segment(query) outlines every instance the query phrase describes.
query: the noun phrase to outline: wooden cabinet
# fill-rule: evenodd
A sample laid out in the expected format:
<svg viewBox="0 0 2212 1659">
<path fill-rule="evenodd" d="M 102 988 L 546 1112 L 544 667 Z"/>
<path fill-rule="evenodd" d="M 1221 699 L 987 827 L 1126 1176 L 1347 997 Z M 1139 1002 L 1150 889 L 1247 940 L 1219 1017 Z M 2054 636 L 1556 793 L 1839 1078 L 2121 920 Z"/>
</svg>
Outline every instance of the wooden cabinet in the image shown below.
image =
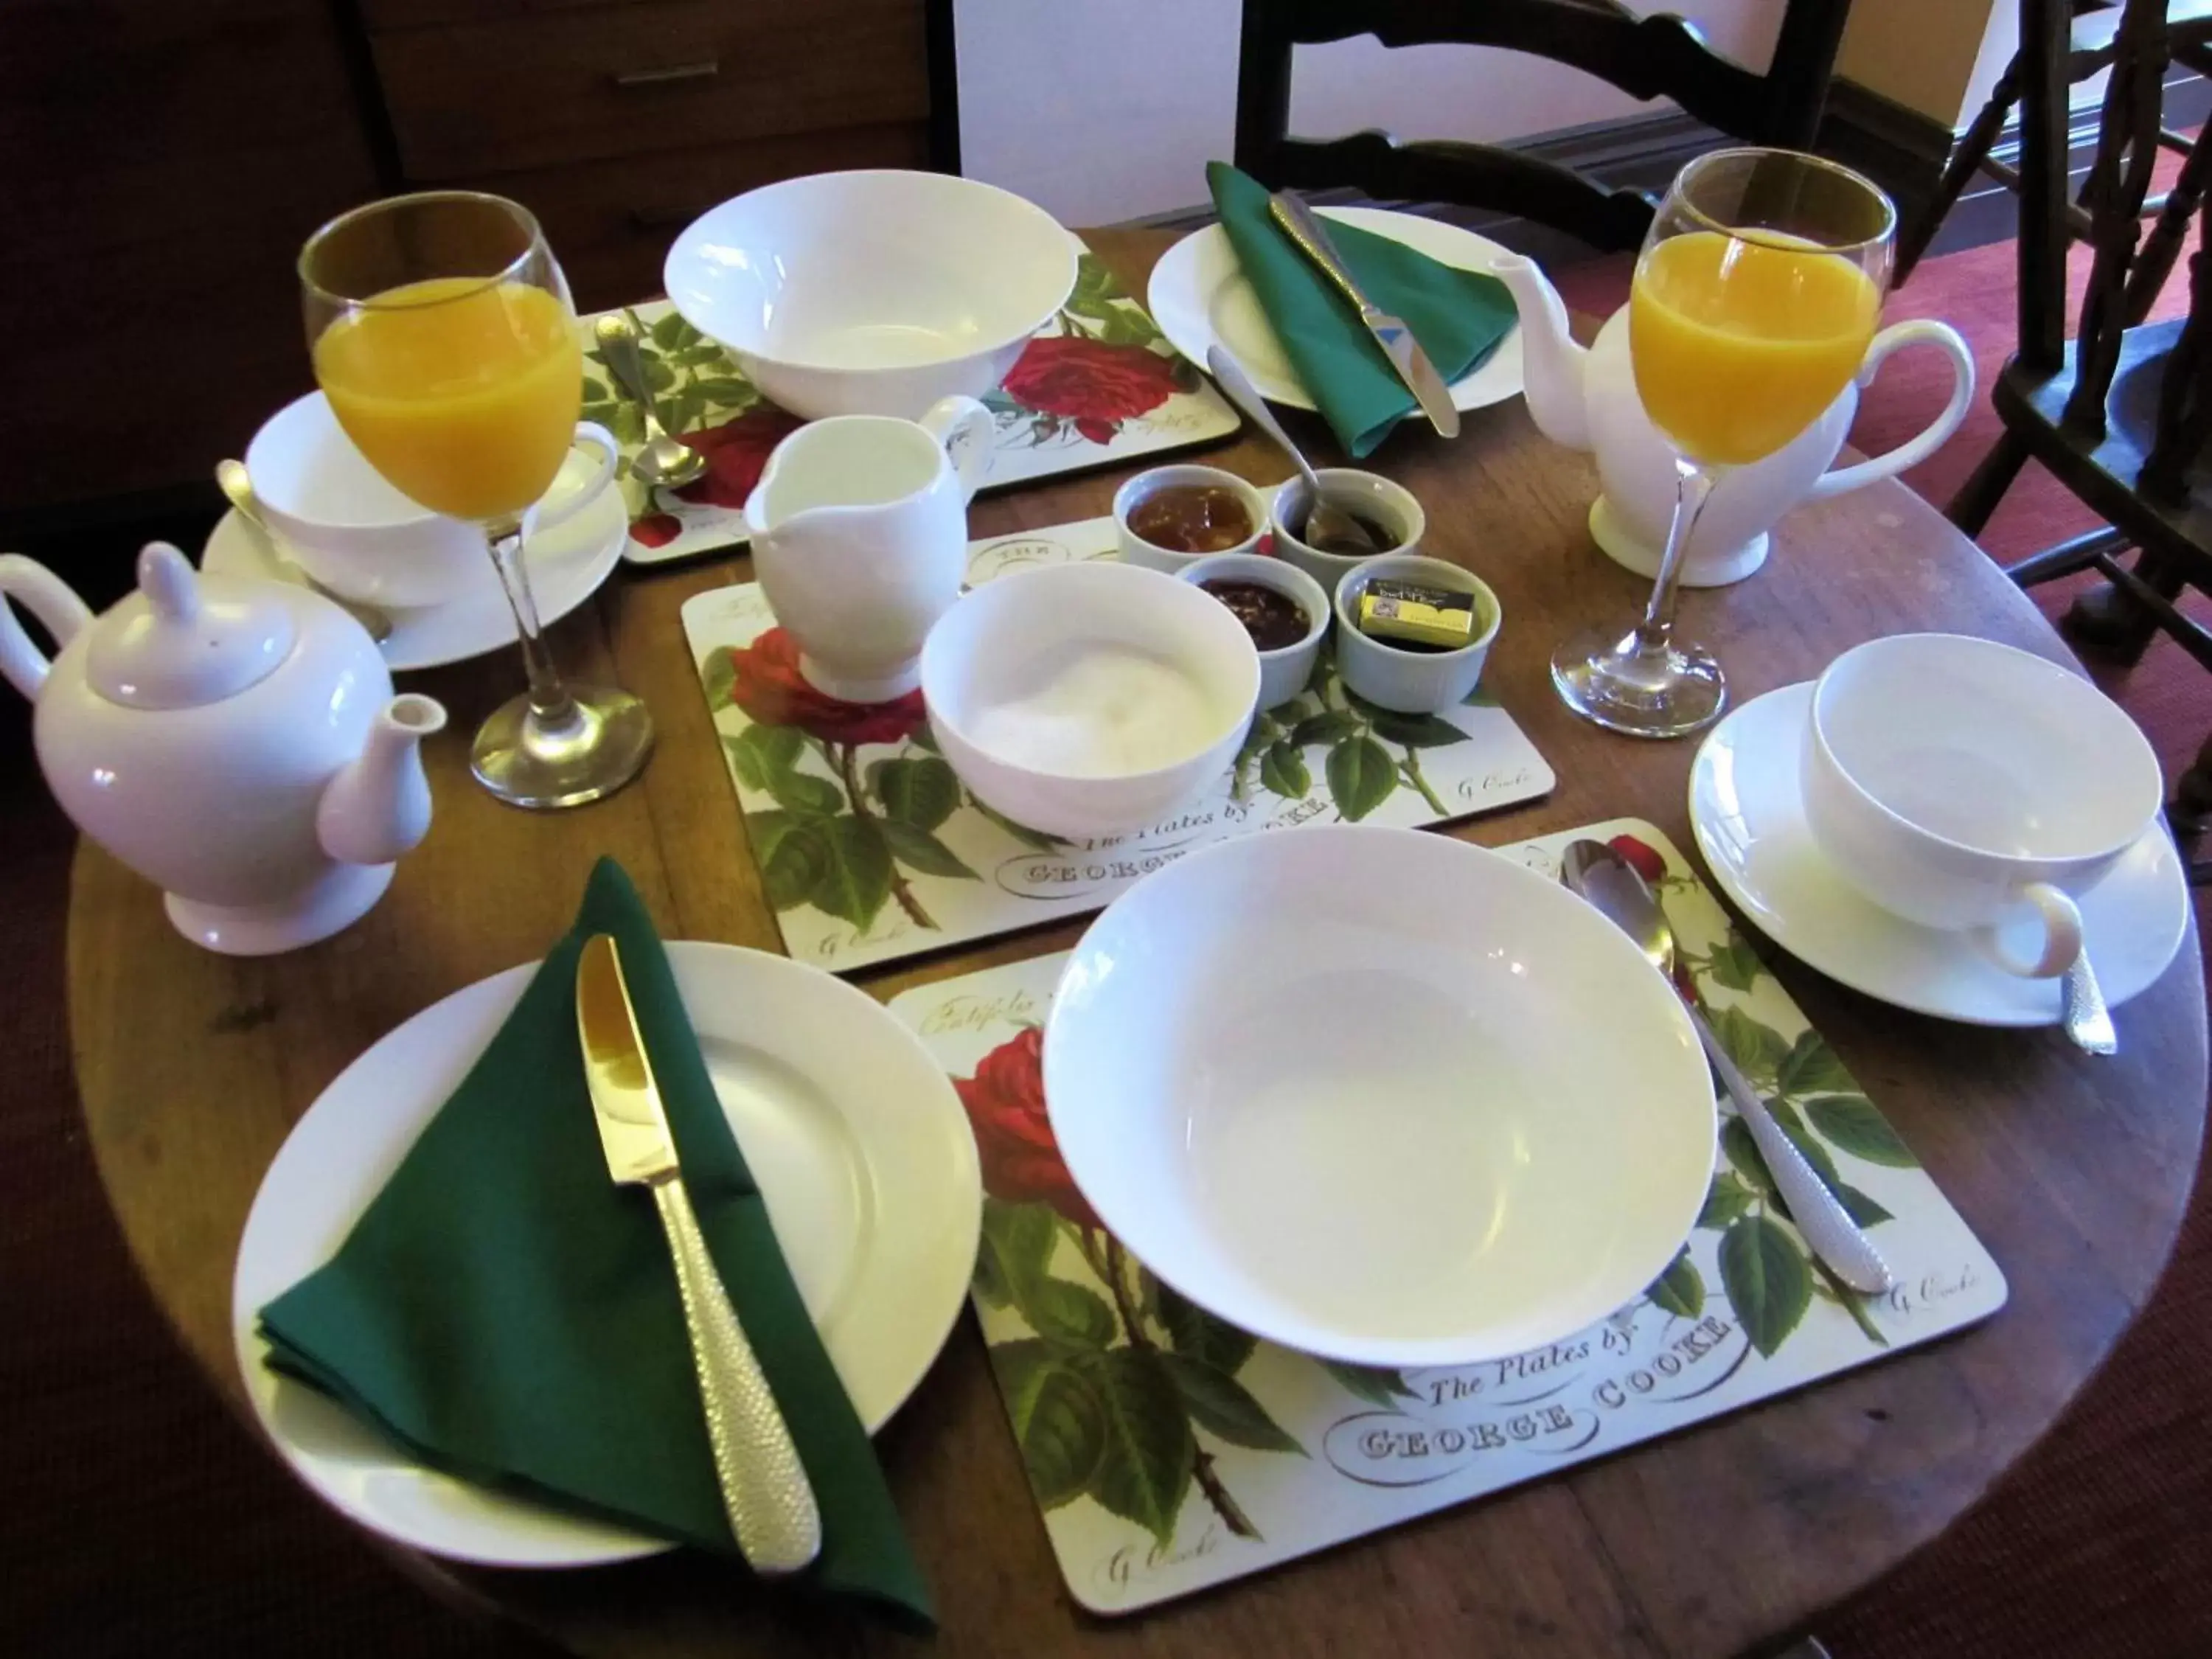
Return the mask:
<svg viewBox="0 0 2212 1659">
<path fill-rule="evenodd" d="M 922 0 L 637 0 L 586 5 L 569 0 L 368 0 L 363 17 L 401 168 L 409 184 L 460 183 L 509 195 L 537 212 L 583 307 L 592 309 L 657 291 L 666 246 L 681 226 L 715 203 L 763 183 L 813 170 L 927 165 L 930 88 Z"/>
<path fill-rule="evenodd" d="M 310 386 L 293 265 L 316 225 L 358 202 L 413 187 L 453 184 L 511 195 L 538 214 L 582 307 L 598 308 L 658 292 L 665 249 L 684 224 L 718 201 L 785 176 L 839 168 L 932 164 L 928 9 L 949 20 L 949 0 L 4 0 L 0 40 L 0 298 L 13 325 L 10 439 L 0 447 L 0 544 L 71 518 L 79 503 L 204 484 L 216 459 L 238 453 L 266 413 Z"/>
<path fill-rule="evenodd" d="M 42 508 L 207 479 L 216 459 L 238 452 L 267 412 L 301 390 L 308 377 L 294 264 L 301 242 L 320 222 L 380 188 L 327 0 L 8 0 L 0 24 L 0 313 L 9 323 L 6 441 L 0 443 L 0 526 L 35 522 Z"/>
</svg>

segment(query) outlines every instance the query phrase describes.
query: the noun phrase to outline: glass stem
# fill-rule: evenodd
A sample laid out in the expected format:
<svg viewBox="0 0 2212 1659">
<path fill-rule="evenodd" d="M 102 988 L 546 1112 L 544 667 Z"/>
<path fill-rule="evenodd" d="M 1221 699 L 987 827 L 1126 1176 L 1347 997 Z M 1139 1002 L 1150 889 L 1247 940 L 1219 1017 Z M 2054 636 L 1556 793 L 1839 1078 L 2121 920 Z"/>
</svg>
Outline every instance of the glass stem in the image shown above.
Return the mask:
<svg viewBox="0 0 2212 1659">
<path fill-rule="evenodd" d="M 524 527 L 517 523 L 490 527 L 487 532 L 490 554 L 517 626 L 527 678 L 527 697 L 534 717 L 546 726 L 565 725 L 574 714 L 574 707 L 545 644 L 523 558 Z"/>
<path fill-rule="evenodd" d="M 1681 570 L 1696 524 L 1716 480 L 1711 472 L 1679 454 L 1674 459 L 1677 478 L 1677 496 L 1665 549 L 1645 614 L 1635 630 L 1639 649 L 1646 654 L 1665 651 L 1670 641 Z"/>
</svg>

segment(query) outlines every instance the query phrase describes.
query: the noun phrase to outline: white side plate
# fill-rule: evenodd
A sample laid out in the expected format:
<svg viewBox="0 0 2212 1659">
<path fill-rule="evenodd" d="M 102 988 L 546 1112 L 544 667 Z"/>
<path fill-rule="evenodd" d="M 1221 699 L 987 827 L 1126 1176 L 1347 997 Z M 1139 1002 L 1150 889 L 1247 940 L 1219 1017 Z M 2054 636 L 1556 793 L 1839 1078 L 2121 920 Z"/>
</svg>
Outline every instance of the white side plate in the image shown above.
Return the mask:
<svg viewBox="0 0 2212 1659">
<path fill-rule="evenodd" d="M 1184 237 L 1159 258 L 1151 276 L 1146 301 L 1157 323 L 1176 349 L 1203 370 L 1211 346 L 1222 343 L 1234 356 L 1264 398 L 1285 406 L 1310 410 L 1316 407 L 1284 351 L 1222 228 L 1215 223 Z M 1401 242 L 1449 266 L 1486 273 L 1492 260 L 1509 253 L 1504 246 L 1464 228 L 1412 214 L 1369 208 L 1323 208 L 1320 216 Z M 1523 388 L 1521 336 L 1517 322 L 1486 360 L 1451 386 L 1452 402 L 1461 411 L 1474 410 L 1520 395 Z"/>
<path fill-rule="evenodd" d="M 860 1418 L 873 1432 L 904 1401 L 939 1352 L 966 1297 L 980 1232 L 981 1185 L 975 1146 L 959 1098 L 920 1041 L 871 997 L 823 972 L 766 953 L 712 943 L 670 943 L 669 959 L 722 1105 L 768 1202 L 780 1244 Z M 266 1369 L 255 1322 L 260 1307 L 326 1261 L 495 1034 L 536 970 L 526 963 L 456 992 L 380 1040 L 335 1079 L 301 1120 L 269 1169 L 247 1219 L 234 1279 L 234 1334 L 239 1364 L 260 1423 L 293 1470 L 325 1500 L 361 1525 L 420 1550 L 489 1565 L 546 1567 L 606 1564 L 666 1549 L 667 1541 L 482 1488 L 422 1467 L 329 1398 Z"/>
</svg>

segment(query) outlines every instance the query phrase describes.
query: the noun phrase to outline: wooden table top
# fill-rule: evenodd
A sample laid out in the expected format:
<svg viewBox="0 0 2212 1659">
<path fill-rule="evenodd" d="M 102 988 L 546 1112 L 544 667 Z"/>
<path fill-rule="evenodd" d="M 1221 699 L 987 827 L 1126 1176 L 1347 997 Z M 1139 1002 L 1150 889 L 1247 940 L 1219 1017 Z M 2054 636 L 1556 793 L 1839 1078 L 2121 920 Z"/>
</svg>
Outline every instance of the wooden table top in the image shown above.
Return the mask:
<svg viewBox="0 0 2212 1659">
<path fill-rule="evenodd" d="M 1967 1506 L 2052 1423 L 2149 1294 L 2185 1210 L 2206 1106 L 2206 1017 L 2194 931 L 2159 985 L 2117 1012 L 2122 1054 L 2092 1060 L 2050 1031 L 1985 1030 L 1910 1015 L 1846 990 L 1762 944 L 1784 982 L 2006 1269 L 2010 1305 L 1975 1331 L 1606 1460 L 1121 1622 L 1084 1614 L 1062 1588 L 970 1320 L 878 1444 L 941 1608 L 943 1655 L 1314 1656 L 1393 1651 L 1566 1656 L 1722 1655 L 1798 1624 L 1898 1561 Z M 541 817 L 498 805 L 468 779 L 466 745 L 477 720 L 520 684 L 513 653 L 413 678 L 454 717 L 428 751 L 438 820 L 376 911 L 337 939 L 286 957 L 236 961 L 198 951 L 167 926 L 155 891 L 88 843 L 75 865 L 70 933 L 70 1017 L 84 1116 L 111 1203 L 157 1298 L 222 1395 L 246 1410 L 230 1346 L 230 1272 L 249 1202 L 289 1127 L 338 1071 L 384 1032 L 458 988 L 539 954 L 565 930 L 592 860 L 611 853 L 626 863 L 666 936 L 780 949 L 677 616 L 686 597 L 748 574 L 744 560 L 720 558 L 655 574 L 624 572 L 553 635 L 565 671 L 619 681 L 647 699 L 661 744 L 642 781 L 607 803 Z M 1695 744 L 1624 739 L 1572 719 L 1548 685 L 1547 653 L 1568 629 L 1594 618 L 1630 618 L 1648 586 L 1592 548 L 1583 520 L 1595 483 L 1589 460 L 1542 441 L 1518 403 L 1470 414 L 1455 444 L 1407 426 L 1379 458 L 1427 507 L 1427 550 L 1478 569 L 1500 594 L 1505 617 L 1486 679 L 1559 775 L 1550 798 L 1478 820 L 1455 833 L 1494 845 L 1625 814 L 1648 817 L 1687 848 L 1686 780 Z M 1892 481 L 1795 513 L 1754 580 L 1683 600 L 1684 629 L 1719 651 L 1738 700 L 1811 677 L 1842 649 L 1884 633 L 1925 628 L 1980 634 L 2070 661 L 2033 606 L 1930 507 Z M 890 1653 L 907 1640 L 762 1595 L 728 1566 L 684 1556 L 576 1573 L 459 1572 L 401 1552 L 410 1567 L 592 1655 Z M 995 535 L 1103 514 L 1122 471 L 1032 485 L 975 505 L 973 532 Z M 873 994 L 1069 946 L 1074 923 L 861 977 Z M 1133 293 L 1167 241 L 1157 233 L 1101 233 L 1092 241 Z M 1270 483 L 1289 469 L 1249 435 L 1204 459 Z M 1307 417 L 1294 434 L 1333 454 L 1324 428 Z"/>
</svg>

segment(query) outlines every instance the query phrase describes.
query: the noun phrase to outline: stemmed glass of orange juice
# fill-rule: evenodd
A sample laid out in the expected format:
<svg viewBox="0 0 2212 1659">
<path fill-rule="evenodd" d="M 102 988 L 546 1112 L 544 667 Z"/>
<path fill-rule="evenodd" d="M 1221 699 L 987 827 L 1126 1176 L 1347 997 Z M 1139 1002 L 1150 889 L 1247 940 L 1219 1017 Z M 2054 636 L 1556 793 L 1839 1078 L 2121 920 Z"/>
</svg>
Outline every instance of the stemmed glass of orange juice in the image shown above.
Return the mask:
<svg viewBox="0 0 2212 1659">
<path fill-rule="evenodd" d="M 479 524 L 519 629 L 529 689 L 489 716 L 474 738 L 472 769 L 490 793 L 516 805 L 556 808 L 598 799 L 635 776 L 651 750 L 653 726 L 641 702 L 619 689 L 566 685 L 556 670 L 543 635 L 524 561 L 526 514 L 553 483 L 575 440 L 581 401 L 581 357 L 567 285 L 532 216 L 511 200 L 473 192 L 439 191 L 371 204 L 332 221 L 308 240 L 299 263 L 314 373 L 339 422 L 363 456 L 394 486 L 429 510 Z"/>
<path fill-rule="evenodd" d="M 1553 679 L 1567 704 L 1597 724 L 1636 735 L 1666 738 L 1698 730 L 1718 717 L 1726 702 L 1726 678 L 1711 652 L 1673 635 L 1678 578 L 1701 508 L 1721 475 L 1783 449 L 1822 414 L 1858 371 L 1878 322 L 1890 274 L 1895 210 L 1881 189 L 1850 169 L 1797 152 L 1735 148 L 1692 161 L 1675 178 L 1648 234 L 1632 280 L 1629 345 L 1637 391 L 1648 416 L 1675 453 L 1679 491 L 1667 546 L 1644 616 L 1631 630 L 1595 627 L 1566 641 L 1553 657 Z"/>
</svg>

